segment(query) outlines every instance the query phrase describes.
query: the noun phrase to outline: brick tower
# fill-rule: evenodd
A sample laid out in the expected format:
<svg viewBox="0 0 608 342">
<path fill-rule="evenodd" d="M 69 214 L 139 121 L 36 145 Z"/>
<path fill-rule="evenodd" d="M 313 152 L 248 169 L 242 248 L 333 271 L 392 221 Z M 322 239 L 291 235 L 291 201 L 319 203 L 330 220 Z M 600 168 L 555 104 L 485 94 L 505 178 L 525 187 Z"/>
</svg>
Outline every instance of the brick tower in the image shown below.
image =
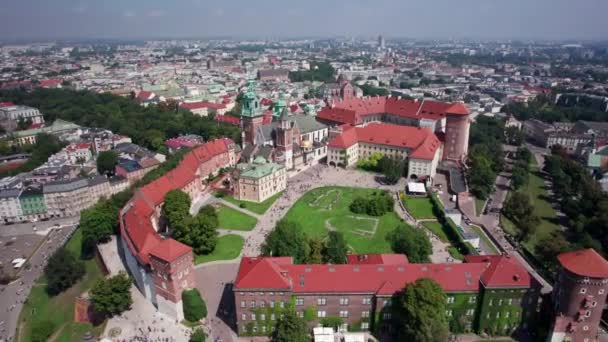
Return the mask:
<svg viewBox="0 0 608 342">
<path fill-rule="evenodd" d="M 241 118 L 242 142 L 243 146 L 250 143 L 252 145 L 256 143 L 255 139 L 257 128 L 263 124 L 263 114 L 261 108 L 259 99 L 255 91 L 255 81 L 252 80 L 248 81 L 247 90 L 244 95 L 241 105 Z"/>
<path fill-rule="evenodd" d="M 468 150 L 469 130 L 470 126 L 469 113 L 468 109 L 462 104 L 455 104 L 446 109 L 445 149 L 444 147 L 443 159 L 454 160 L 456 161 L 461 160 L 467 155 Z"/>
<path fill-rule="evenodd" d="M 183 291 L 193 288 L 195 284 L 193 270 L 193 259 L 192 248 L 177 241 L 172 239 L 166 239 L 157 245 L 150 253 L 150 264 L 156 297 L 156 303 L 159 311 L 172 317 L 176 317 L 178 321 L 183 320 L 183 306 L 181 296 Z"/>
<path fill-rule="evenodd" d="M 586 249 L 557 255 L 560 266 L 558 278 L 553 291 L 553 300 L 555 316 L 550 337 L 551 342 L 573 341 L 588 342 L 598 341 L 598 329 L 608 292 L 608 262 L 593 249 Z"/>
<path fill-rule="evenodd" d="M 289 170 L 289 169 L 293 168 L 293 126 L 289 116 L 289 108 L 284 108 L 279 119 L 279 125 L 277 129 L 277 133 L 276 144 L 277 150 L 281 152 L 284 158 L 285 167 Z"/>
</svg>

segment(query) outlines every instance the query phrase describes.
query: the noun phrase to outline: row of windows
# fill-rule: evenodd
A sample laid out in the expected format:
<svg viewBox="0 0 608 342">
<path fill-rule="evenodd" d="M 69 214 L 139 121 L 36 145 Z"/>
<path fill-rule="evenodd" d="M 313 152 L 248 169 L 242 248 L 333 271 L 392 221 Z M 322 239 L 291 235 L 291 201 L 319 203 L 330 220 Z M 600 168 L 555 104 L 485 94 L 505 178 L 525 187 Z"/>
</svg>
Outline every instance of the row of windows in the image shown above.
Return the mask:
<svg viewBox="0 0 608 342">
<path fill-rule="evenodd" d="M 466 316 L 473 316 L 475 312 L 475 310 L 473 309 L 468 309 L 465 313 Z M 446 314 L 448 317 L 452 317 L 453 313 L 453 310 L 446 310 Z"/>
<path fill-rule="evenodd" d="M 251 333 L 256 333 L 259 331 L 262 333 L 266 333 L 267 329 L 265 325 L 262 325 L 258 331 L 258 326 L 254 324 L 251 328 Z M 363 331 L 369 329 L 369 323 L 367 322 L 361 322 L 360 327 Z M 348 324 L 345 323 L 340 326 L 338 330 L 341 332 L 346 332 L 348 329 Z M 244 333 L 248 333 L 248 327 L 244 324 L 240 330 Z"/>
<path fill-rule="evenodd" d="M 476 303 L 477 297 L 473 296 L 470 296 L 468 299 L 468 303 L 472 304 L 475 303 Z M 447 303 L 450 304 L 454 303 L 455 301 L 455 297 L 451 296 L 448 296 L 447 299 Z"/>
<path fill-rule="evenodd" d="M 260 307 L 261 308 L 265 308 L 266 306 L 266 302 L 264 301 L 260 301 L 257 304 L 255 300 L 251 300 L 250 303 L 249 307 L 252 308 Z M 271 299 L 268 303 L 270 308 L 274 308 L 275 306 L 275 301 Z M 247 307 L 246 302 L 245 300 L 242 300 L 240 306 L 241 304 L 241 308 L 243 308 Z M 278 301 L 279 306 L 284 309 L 285 303 L 282 299 L 279 303 Z"/>
<path fill-rule="evenodd" d="M 339 298 L 339 304 L 343 306 L 345 306 L 349 305 L 350 300 L 346 297 L 343 297 Z M 323 297 L 319 297 L 321 298 L 317 298 L 317 305 L 322 306 L 327 305 L 327 298 Z M 304 298 L 302 297 L 297 297 L 296 300 L 296 306 L 300 306 L 304 305 Z M 365 297 L 363 298 L 362 299 L 362 304 L 366 305 L 370 305 L 371 303 L 371 297 Z M 384 300 L 384 304 L 385 306 L 390 305 L 390 298 Z"/>
</svg>

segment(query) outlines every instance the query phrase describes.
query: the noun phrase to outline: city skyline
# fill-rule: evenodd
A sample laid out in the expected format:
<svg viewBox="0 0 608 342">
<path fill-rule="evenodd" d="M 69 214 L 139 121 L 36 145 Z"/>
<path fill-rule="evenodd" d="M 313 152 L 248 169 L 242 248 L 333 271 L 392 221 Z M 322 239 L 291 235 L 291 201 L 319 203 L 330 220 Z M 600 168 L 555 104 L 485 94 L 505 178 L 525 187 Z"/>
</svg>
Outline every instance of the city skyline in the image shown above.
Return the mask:
<svg viewBox="0 0 608 342">
<path fill-rule="evenodd" d="M 99 2 L 80 0 L 58 0 L 51 2 L 39 0 L 26 0 L 0 5 L 0 40 L 40 39 L 113 38 L 133 39 L 154 37 L 159 38 L 207 37 L 223 36 L 244 37 L 345 36 L 372 36 L 381 34 L 387 37 L 403 37 L 423 39 L 442 39 L 457 38 L 490 39 L 599 40 L 608 36 L 608 26 L 603 21 L 602 14 L 608 10 L 608 3 L 597 0 L 585 0 L 574 3 L 564 0 L 539 0 L 532 3 L 521 0 L 502 2 L 493 0 L 480 2 L 471 0 L 455 2 L 446 0 L 415 1 L 380 0 L 376 1 L 362 0 L 346 2 L 342 0 L 281 2 L 274 0 L 261 0 L 252 5 L 240 0 L 230 0 L 219 3 L 200 0 L 177 0 L 169 4 L 156 0 L 134 0 L 121 2 L 114 0 Z M 31 20 L 30 25 L 23 25 L 24 17 Z"/>
</svg>

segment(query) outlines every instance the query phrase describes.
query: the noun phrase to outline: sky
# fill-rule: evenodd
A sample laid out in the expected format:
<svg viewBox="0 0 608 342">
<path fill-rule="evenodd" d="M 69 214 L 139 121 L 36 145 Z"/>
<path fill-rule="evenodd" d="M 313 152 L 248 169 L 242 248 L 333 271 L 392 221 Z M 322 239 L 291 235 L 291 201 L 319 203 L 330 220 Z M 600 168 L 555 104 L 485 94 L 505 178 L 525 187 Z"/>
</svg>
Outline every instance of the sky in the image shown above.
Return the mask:
<svg viewBox="0 0 608 342">
<path fill-rule="evenodd" d="M 270 38 L 311 36 L 320 37 L 343 36 L 378 36 L 424 39 L 430 38 L 547 39 L 555 40 L 578 39 L 593 40 L 608 39 L 607 0 L 305 0 L 45 0 L 1 0 L 0 5 L 0 39 L 113 38 L 135 39 L 142 38 L 216 37 L 221 36 Z"/>
</svg>

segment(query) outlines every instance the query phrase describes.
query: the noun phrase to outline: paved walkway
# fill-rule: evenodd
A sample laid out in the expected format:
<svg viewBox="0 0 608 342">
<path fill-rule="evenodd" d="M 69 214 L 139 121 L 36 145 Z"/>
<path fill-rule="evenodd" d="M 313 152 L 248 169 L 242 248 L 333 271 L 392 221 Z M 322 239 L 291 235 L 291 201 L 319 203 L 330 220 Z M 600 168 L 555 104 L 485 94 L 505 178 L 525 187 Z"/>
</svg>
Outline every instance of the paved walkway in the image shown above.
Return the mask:
<svg viewBox="0 0 608 342">
<path fill-rule="evenodd" d="M 484 230 L 494 241 L 498 243 L 498 247 L 502 250 L 517 258 L 532 275 L 544 286 L 542 290 L 544 294 L 552 290 L 552 286 L 542 277 L 535 270 L 519 252 L 514 247 L 507 239 L 504 231 L 500 225 L 500 211 L 506 198 L 510 188 L 510 180 L 511 174 L 505 171 L 500 173 L 497 177 L 495 184 L 496 191 L 490 197 L 492 201 L 491 207 L 487 214 L 478 215 L 474 212 L 470 211 L 471 206 L 462 206 L 463 214 L 475 223 L 481 226 Z M 536 156 L 538 151 L 534 150 L 533 153 L 536 159 L 544 162 L 544 156 Z M 506 161 L 509 162 L 511 161 L 505 157 Z M 491 209 L 497 209 L 493 213 Z M 469 201 L 473 201 L 472 196 Z M 543 164 L 539 164 L 541 168 Z"/>
</svg>

